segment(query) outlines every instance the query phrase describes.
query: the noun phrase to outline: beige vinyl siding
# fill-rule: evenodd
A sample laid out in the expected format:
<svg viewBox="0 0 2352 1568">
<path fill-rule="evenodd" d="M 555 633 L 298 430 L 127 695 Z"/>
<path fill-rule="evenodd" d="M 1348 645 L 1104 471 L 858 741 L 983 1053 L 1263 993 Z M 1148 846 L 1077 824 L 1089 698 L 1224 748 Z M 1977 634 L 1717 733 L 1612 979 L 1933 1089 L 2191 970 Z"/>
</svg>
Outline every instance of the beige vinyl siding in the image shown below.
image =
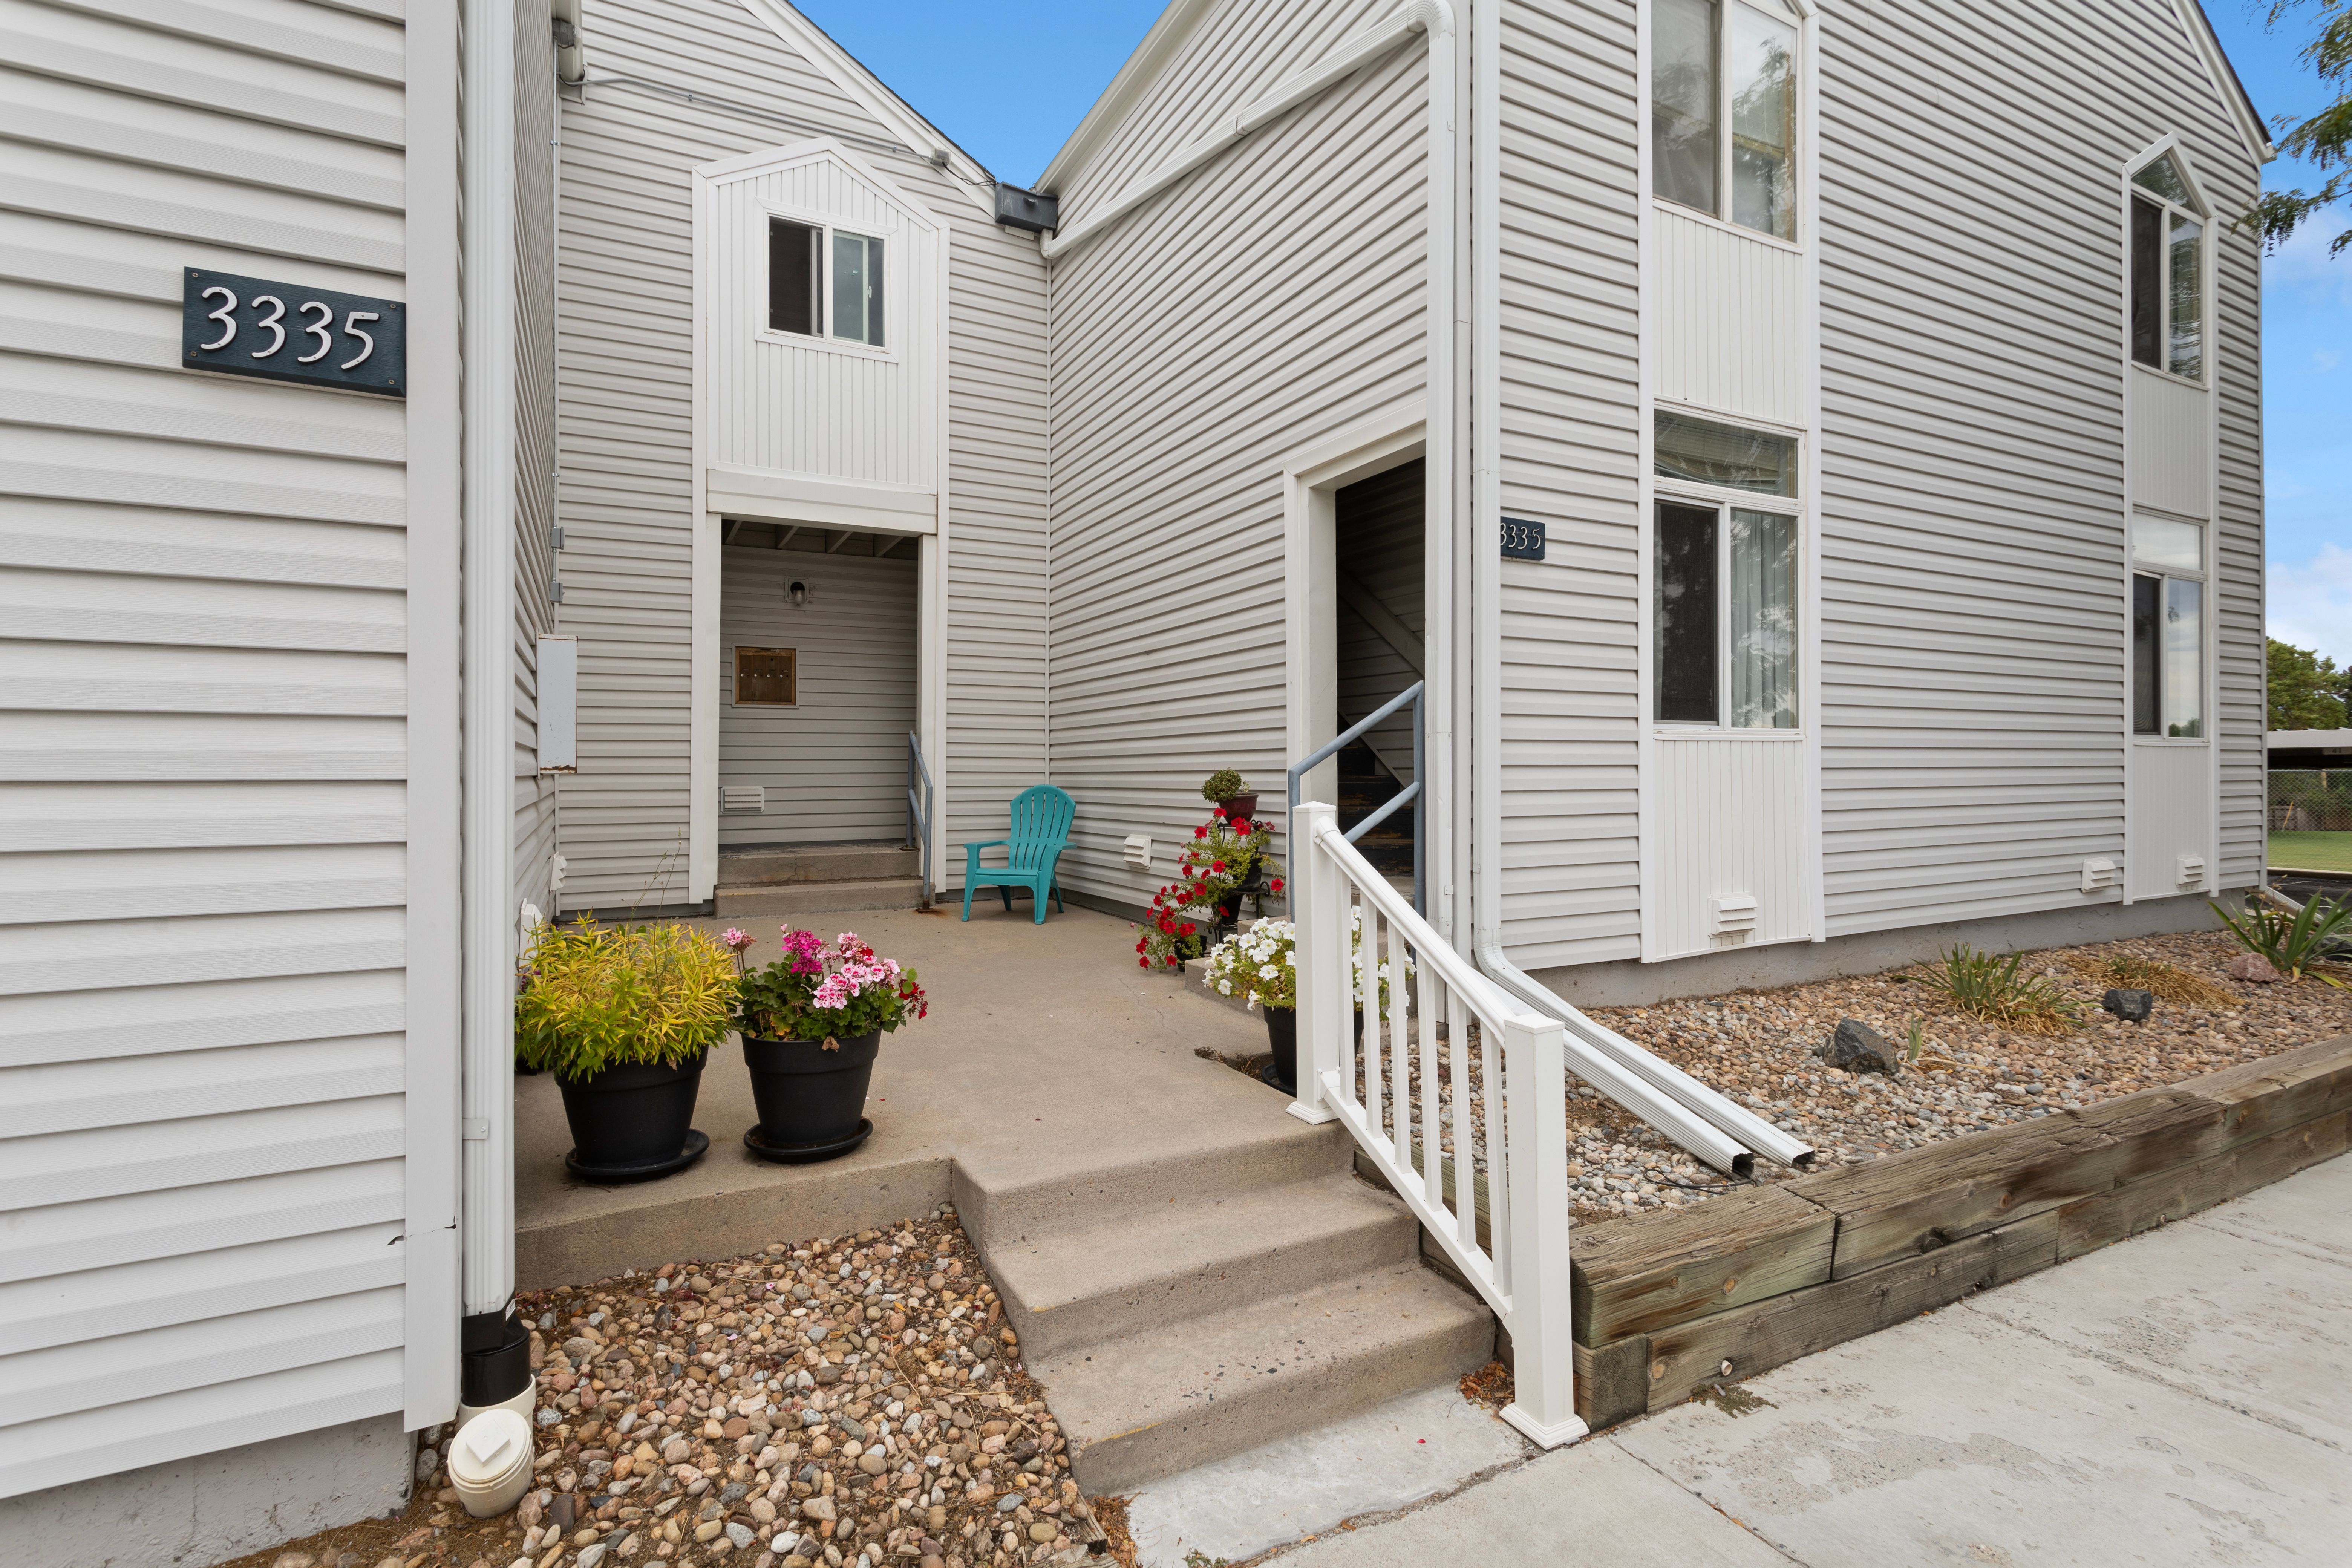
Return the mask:
<svg viewBox="0 0 2352 1568">
<path fill-rule="evenodd" d="M 1140 905 L 1161 879 L 1122 865 L 1123 837 L 1142 831 L 1163 846 L 1185 837 L 1207 812 L 1197 786 L 1215 768 L 1234 766 L 1271 802 L 1280 800 L 1286 765 L 1283 459 L 1373 415 L 1412 407 L 1425 381 L 1424 48 L 1401 48 L 1230 150 L 1091 243 L 1054 263 L 1053 778 L 1078 805 L 1064 879 L 1073 889 Z M 1165 133 L 1118 164 L 1155 163 L 1191 132 L 1386 14 L 1386 5 L 1294 3 L 1231 9 L 1204 26 L 1137 113 Z M 1118 182 L 1090 169 L 1081 185 L 1096 198 L 1117 194 Z"/>
<path fill-rule="evenodd" d="M 599 87 L 564 101 L 561 276 L 562 630 L 582 637 L 581 771 L 562 784 L 566 909 L 629 902 L 654 879 L 664 856 L 682 852 L 688 818 L 692 463 L 692 168 L 721 157 L 835 133 L 950 227 L 948 696 L 946 758 L 931 758 L 950 838 L 994 837 L 1010 794 L 1043 776 L 1045 692 L 1044 267 L 1033 237 L 1000 229 L 941 173 L 888 142 L 889 132 L 736 0 L 588 0 L 583 23 L 598 77 L 637 77 L 702 95 L 693 105 L 641 88 Z M 734 112 L 731 105 L 758 109 L 793 123 Z"/>
<path fill-rule="evenodd" d="M 413 1273 L 406 1148 L 418 1061 L 405 1036 L 411 794 L 452 776 L 455 757 L 410 748 L 410 551 L 403 403 L 181 370 L 182 269 L 194 266 L 405 300 L 404 245 L 404 33 L 399 5 L 215 0 L 200 27 L 169 9 L 8 3 L 0 14 L 0 97 L 15 109 L 0 136 L 0 1494 L 12 1494 L 402 1410 Z M 418 0 L 420 24 L 449 26 L 446 9 Z"/>
<path fill-rule="evenodd" d="M 512 851 L 514 900 L 551 913 L 551 870 L 556 846 L 555 780 L 538 772 L 538 638 L 555 630 L 555 560 L 551 546 L 555 463 L 554 65 L 551 26 L 541 5 L 522 5 L 515 11 L 516 132 L 516 499 L 514 521 L 515 816 Z"/>
<path fill-rule="evenodd" d="M 1881 0 L 1857 0 L 1826 26 L 1821 117 L 1823 352 L 1822 492 L 1824 857 L 1830 935 L 2078 905 L 2081 860 L 2123 852 L 2126 642 L 2119 180 L 2126 159 L 2168 130 L 2185 136 L 2216 212 L 2234 213 L 2253 185 L 2254 169 L 2168 0 L 2054 9 L 1990 1 L 1927 12 Z M 2228 763 L 2224 883 L 2248 880 L 2259 848 L 2259 536 L 2252 244 L 2223 233 L 2225 459 L 2221 513 L 2222 743 Z"/>
<path fill-rule="evenodd" d="M 1638 955 L 1640 921 L 1637 656 L 1639 327 L 1635 37 L 1632 5 L 1534 0 L 1507 5 L 1503 18 L 1501 193 L 1501 466 L 1503 514 L 1547 522 L 1547 561 L 1503 563 L 1504 940 L 1514 962 L 1531 969 Z"/>
<path fill-rule="evenodd" d="M 917 564 L 908 543 L 878 559 L 872 536 L 850 540 L 837 553 L 815 548 L 774 548 L 774 530 L 747 524 L 743 542 L 723 550 L 719 650 L 719 771 L 721 786 L 761 785 L 765 795 L 761 811 L 723 810 L 719 818 L 719 847 L 899 839 L 907 828 L 906 741 L 917 720 Z M 794 649 L 798 701 L 793 706 L 739 705 L 734 701 L 733 651 L 738 646 Z M 786 592 L 793 579 L 809 584 L 809 602 L 795 608 Z"/>
</svg>

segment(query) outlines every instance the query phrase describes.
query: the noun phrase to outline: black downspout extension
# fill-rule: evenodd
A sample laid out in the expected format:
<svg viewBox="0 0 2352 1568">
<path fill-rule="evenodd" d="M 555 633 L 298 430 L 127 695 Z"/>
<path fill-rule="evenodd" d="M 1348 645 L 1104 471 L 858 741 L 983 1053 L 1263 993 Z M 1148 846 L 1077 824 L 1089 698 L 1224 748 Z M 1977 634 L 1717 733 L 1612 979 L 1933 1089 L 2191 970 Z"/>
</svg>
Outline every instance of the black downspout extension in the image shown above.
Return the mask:
<svg viewBox="0 0 2352 1568">
<path fill-rule="evenodd" d="M 504 1311 L 468 1314 L 461 1319 L 461 1405 L 480 1409 L 499 1405 L 523 1393 L 530 1383 L 529 1332 L 511 1306 Z"/>
</svg>

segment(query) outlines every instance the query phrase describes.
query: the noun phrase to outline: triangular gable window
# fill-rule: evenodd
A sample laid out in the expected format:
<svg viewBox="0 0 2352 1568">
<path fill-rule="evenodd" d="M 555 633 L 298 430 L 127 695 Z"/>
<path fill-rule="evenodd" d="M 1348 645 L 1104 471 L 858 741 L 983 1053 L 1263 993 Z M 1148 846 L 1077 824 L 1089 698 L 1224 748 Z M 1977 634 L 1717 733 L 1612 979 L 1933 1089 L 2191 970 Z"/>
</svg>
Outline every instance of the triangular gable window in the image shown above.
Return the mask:
<svg viewBox="0 0 2352 1568">
<path fill-rule="evenodd" d="M 2134 184 L 2169 202 L 2191 208 L 2198 206 L 2179 165 L 2170 153 L 2166 153 L 2134 174 Z"/>
<path fill-rule="evenodd" d="M 2194 382 L 2203 382 L 2205 372 L 2206 261 L 2203 209 L 2175 154 L 2166 152 L 2133 174 L 2130 206 L 2130 348 L 2133 360 Z"/>
</svg>

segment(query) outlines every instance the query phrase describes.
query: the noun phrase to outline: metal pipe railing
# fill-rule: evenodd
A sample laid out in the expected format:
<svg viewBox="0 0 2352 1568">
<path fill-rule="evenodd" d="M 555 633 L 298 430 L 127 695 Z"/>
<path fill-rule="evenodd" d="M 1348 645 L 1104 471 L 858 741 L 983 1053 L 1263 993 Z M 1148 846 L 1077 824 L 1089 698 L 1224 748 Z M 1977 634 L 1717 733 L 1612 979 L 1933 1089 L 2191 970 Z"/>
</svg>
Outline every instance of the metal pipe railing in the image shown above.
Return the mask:
<svg viewBox="0 0 2352 1568">
<path fill-rule="evenodd" d="M 1410 703 L 1412 710 L 1414 781 L 1344 836 L 1352 844 L 1409 802 L 1413 811 L 1413 910 L 1418 915 L 1426 916 L 1425 879 L 1426 809 L 1427 790 L 1424 785 L 1424 682 L 1418 681 L 1387 703 L 1290 767 L 1287 772 L 1285 825 L 1286 842 L 1295 861 L 1301 850 L 1291 826 L 1299 804 L 1303 774 L 1330 757 Z M 1295 915 L 1295 893 L 1286 891 L 1286 915 Z"/>
<path fill-rule="evenodd" d="M 908 805 L 908 837 L 919 847 L 922 890 L 921 907 L 929 908 L 934 896 L 932 829 L 935 792 L 929 771 L 923 756 L 919 736 L 911 730 L 908 736 L 907 802 Z"/>
</svg>

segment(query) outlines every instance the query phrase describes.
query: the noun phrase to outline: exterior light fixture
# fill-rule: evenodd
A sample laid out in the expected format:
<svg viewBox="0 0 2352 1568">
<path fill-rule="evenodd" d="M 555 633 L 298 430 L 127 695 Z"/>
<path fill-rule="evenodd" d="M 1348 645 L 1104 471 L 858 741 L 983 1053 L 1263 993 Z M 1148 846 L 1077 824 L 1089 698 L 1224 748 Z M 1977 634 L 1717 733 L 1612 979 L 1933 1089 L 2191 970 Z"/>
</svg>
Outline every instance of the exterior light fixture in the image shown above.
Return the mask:
<svg viewBox="0 0 2352 1568">
<path fill-rule="evenodd" d="M 794 580 L 790 583 L 787 593 L 790 603 L 796 608 L 804 608 L 809 599 L 810 591 L 807 584 L 801 580 Z"/>
</svg>

